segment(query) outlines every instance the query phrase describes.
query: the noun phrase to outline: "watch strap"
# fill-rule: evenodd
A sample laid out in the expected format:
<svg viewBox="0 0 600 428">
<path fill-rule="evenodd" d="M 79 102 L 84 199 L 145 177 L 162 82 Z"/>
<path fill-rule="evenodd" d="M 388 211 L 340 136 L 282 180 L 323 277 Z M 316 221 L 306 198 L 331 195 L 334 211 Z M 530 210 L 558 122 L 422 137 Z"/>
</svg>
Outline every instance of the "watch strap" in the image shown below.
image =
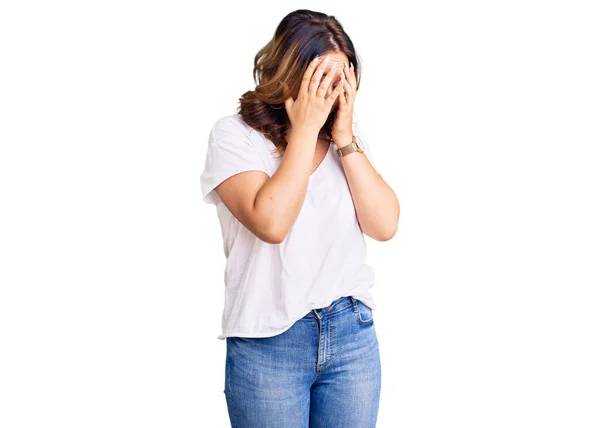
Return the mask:
<svg viewBox="0 0 600 428">
<path fill-rule="evenodd" d="M 336 151 L 338 158 L 340 158 L 354 152 L 364 153 L 362 149 L 359 146 L 356 141 L 356 137 L 357 136 L 353 135 L 352 142 L 336 150 Z"/>
</svg>

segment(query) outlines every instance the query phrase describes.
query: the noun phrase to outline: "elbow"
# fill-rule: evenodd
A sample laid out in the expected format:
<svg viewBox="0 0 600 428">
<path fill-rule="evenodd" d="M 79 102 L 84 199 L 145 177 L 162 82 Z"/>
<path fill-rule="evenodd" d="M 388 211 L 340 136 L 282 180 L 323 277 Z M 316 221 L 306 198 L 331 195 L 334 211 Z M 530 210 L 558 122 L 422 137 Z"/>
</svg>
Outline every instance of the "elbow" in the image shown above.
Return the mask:
<svg viewBox="0 0 600 428">
<path fill-rule="evenodd" d="M 274 244 L 280 244 L 285 238 L 288 232 L 283 230 L 281 222 L 270 213 L 260 213 L 255 210 L 250 217 L 248 229 L 258 238 L 265 243 Z"/>
<path fill-rule="evenodd" d="M 285 236 L 278 235 L 274 234 L 266 234 L 260 239 L 267 243 L 272 244 L 278 244 L 282 243 L 285 238 Z"/>
<path fill-rule="evenodd" d="M 382 228 L 374 239 L 375 239 L 382 242 L 391 240 L 396 234 L 398 229 L 399 219 L 399 213 L 396 221 L 390 223 L 388 227 Z"/>
<path fill-rule="evenodd" d="M 276 225 L 270 224 L 263 229 L 263 233 L 258 237 L 265 242 L 272 244 L 279 244 L 284 241 L 287 234 L 282 228 Z"/>
<path fill-rule="evenodd" d="M 373 238 L 378 241 L 383 242 L 391 240 L 396 234 L 398 228 L 394 228 L 394 229 L 380 233 L 377 236 Z"/>
<path fill-rule="evenodd" d="M 277 231 L 271 233 L 269 236 L 271 242 L 269 243 L 278 244 L 282 243 L 285 239 L 287 235 L 286 231 L 281 230 L 277 230 Z"/>
<path fill-rule="evenodd" d="M 397 203 L 397 209 L 395 221 L 390 222 L 390 224 L 385 230 L 385 231 L 378 240 L 381 241 L 388 241 L 393 238 L 396 234 L 397 233 L 400 215 L 400 206 L 398 201 Z"/>
</svg>

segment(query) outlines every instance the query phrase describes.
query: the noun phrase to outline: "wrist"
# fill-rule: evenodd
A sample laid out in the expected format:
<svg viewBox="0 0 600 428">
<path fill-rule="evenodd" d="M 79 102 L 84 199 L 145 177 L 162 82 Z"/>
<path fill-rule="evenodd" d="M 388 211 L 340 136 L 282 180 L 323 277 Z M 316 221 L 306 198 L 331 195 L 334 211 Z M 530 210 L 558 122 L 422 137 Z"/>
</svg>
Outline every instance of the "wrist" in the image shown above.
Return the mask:
<svg viewBox="0 0 600 428">
<path fill-rule="evenodd" d="M 316 142 L 319 134 L 319 130 L 310 127 L 306 127 L 302 126 L 297 128 L 291 128 L 288 135 L 288 139 L 291 139 L 292 135 L 297 136 L 301 140 L 308 140 Z"/>
<path fill-rule="evenodd" d="M 351 143 L 353 140 L 354 135 L 352 134 L 332 134 L 332 138 L 337 147 L 340 148 L 345 146 Z"/>
</svg>

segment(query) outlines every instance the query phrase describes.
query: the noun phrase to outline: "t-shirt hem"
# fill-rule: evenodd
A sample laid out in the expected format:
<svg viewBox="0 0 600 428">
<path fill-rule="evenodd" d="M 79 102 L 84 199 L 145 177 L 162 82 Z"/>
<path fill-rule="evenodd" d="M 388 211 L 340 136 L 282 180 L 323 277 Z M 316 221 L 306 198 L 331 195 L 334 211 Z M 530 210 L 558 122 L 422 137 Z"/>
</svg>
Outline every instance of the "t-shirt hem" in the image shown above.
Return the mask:
<svg viewBox="0 0 600 428">
<path fill-rule="evenodd" d="M 283 333 L 289 329 L 298 321 L 308 314 L 313 308 L 309 307 L 302 316 L 297 318 L 288 325 L 278 331 L 274 332 L 264 333 L 259 333 L 255 334 L 244 332 L 232 332 L 224 334 L 218 335 L 216 339 L 224 340 L 228 337 L 234 337 L 257 338 L 261 338 L 272 337 Z M 340 296 L 333 299 L 330 304 L 340 298 L 346 296 Z M 348 295 L 353 297 L 356 299 L 358 298 L 353 295 Z"/>
</svg>

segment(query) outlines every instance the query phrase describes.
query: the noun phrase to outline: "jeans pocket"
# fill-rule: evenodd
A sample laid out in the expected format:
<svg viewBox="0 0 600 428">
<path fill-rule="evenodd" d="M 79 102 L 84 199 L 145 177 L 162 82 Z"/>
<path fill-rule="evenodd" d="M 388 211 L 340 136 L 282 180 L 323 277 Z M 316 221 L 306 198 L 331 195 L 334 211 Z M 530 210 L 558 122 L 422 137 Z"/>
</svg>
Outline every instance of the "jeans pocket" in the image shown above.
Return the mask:
<svg viewBox="0 0 600 428">
<path fill-rule="evenodd" d="M 357 310 L 356 313 L 359 323 L 364 324 L 369 324 L 373 322 L 373 313 L 372 309 L 360 300 L 356 299 Z"/>
</svg>

